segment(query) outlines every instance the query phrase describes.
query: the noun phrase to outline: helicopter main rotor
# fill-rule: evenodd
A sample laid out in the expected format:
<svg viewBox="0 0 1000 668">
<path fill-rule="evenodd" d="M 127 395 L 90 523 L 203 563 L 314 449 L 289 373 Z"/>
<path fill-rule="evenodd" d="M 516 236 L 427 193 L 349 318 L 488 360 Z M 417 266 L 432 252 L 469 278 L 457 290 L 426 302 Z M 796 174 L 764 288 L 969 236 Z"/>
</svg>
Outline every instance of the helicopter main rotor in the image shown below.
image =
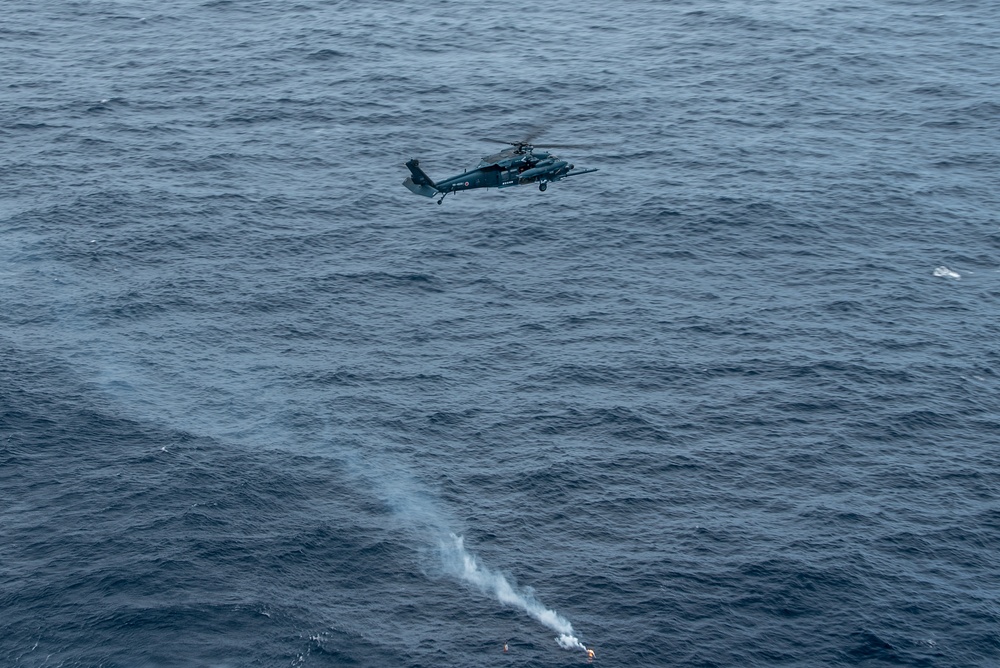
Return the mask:
<svg viewBox="0 0 1000 668">
<path fill-rule="evenodd" d="M 484 137 L 481 140 L 496 143 L 507 144 L 515 147 L 516 153 L 522 154 L 529 153 L 535 148 L 555 148 L 559 149 L 564 148 L 576 149 L 593 148 L 594 144 L 564 144 L 560 143 L 548 144 L 537 144 L 531 141 L 532 137 L 514 141 Z"/>
</svg>

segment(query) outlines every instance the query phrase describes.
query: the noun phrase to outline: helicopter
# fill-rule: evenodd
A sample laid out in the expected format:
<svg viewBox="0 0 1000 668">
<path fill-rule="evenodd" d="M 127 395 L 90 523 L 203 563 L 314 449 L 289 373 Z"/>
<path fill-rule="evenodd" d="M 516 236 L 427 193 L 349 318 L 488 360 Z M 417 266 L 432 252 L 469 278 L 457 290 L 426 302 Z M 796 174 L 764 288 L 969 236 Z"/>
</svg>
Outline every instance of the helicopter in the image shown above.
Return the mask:
<svg viewBox="0 0 1000 668">
<path fill-rule="evenodd" d="M 538 183 L 539 190 L 544 192 L 549 184 L 567 177 L 599 171 L 595 168 L 573 171 L 575 166 L 546 151 L 535 151 L 536 148 L 583 148 L 587 146 L 568 144 L 533 144 L 530 137 L 517 141 L 483 138 L 484 141 L 511 145 L 497 153 L 483 157 L 477 167 L 439 182 L 435 182 L 422 171 L 416 158 L 405 163 L 412 175 L 402 182 L 413 193 L 428 197 L 440 196 L 439 205 L 448 194 L 459 191 L 480 188 L 502 188 L 533 183 Z"/>
</svg>

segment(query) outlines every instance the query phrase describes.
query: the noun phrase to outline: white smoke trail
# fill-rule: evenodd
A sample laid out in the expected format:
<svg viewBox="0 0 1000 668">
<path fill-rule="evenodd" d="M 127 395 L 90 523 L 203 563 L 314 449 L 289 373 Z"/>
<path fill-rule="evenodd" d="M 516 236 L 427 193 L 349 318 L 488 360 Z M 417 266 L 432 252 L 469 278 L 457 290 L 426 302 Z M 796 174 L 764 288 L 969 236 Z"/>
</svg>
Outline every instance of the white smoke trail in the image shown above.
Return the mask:
<svg viewBox="0 0 1000 668">
<path fill-rule="evenodd" d="M 586 648 L 576 637 L 571 623 L 553 610 L 547 608 L 535 599 L 530 593 L 515 589 L 503 575 L 480 565 L 476 556 L 465 549 L 463 537 L 450 533 L 450 541 L 441 540 L 440 545 L 442 559 L 447 570 L 463 580 L 478 587 L 483 592 L 492 595 L 503 604 L 510 605 L 521 609 L 541 623 L 559 634 L 555 641 L 564 649 L 580 649 L 586 652 Z"/>
<path fill-rule="evenodd" d="M 481 565 L 477 557 L 465 548 L 463 538 L 450 530 L 447 516 L 412 474 L 397 461 L 381 455 L 372 449 L 345 451 L 341 456 L 350 473 L 362 480 L 381 497 L 414 536 L 419 536 L 421 542 L 430 538 L 431 544 L 436 540 L 443 569 L 446 573 L 470 584 L 504 604 L 519 608 L 548 628 L 557 632 L 556 642 L 564 649 L 588 650 L 576 636 L 571 623 L 553 610 L 546 608 L 528 591 L 516 588 L 501 574 Z"/>
</svg>

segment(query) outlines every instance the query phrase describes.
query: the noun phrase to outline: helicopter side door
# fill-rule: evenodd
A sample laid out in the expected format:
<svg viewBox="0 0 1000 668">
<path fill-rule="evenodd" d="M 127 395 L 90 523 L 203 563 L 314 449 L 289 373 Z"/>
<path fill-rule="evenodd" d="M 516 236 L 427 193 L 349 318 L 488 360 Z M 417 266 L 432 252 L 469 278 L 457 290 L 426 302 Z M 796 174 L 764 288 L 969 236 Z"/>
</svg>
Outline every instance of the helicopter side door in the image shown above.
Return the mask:
<svg viewBox="0 0 1000 668">
<path fill-rule="evenodd" d="M 516 185 L 518 184 L 518 172 L 516 166 L 512 165 L 506 168 L 501 168 L 499 175 L 499 187 L 501 188 Z"/>
</svg>

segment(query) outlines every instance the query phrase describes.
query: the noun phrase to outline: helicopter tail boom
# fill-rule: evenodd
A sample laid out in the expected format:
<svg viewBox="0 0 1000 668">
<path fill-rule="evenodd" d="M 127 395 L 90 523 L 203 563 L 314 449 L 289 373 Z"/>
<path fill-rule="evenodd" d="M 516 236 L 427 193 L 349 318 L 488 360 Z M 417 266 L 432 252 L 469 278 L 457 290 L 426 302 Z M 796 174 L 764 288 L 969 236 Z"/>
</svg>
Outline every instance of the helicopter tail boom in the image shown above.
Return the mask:
<svg viewBox="0 0 1000 668">
<path fill-rule="evenodd" d="M 411 192 L 428 197 L 434 197 L 439 191 L 435 183 L 421 170 L 417 159 L 412 159 L 405 164 L 410 171 L 412 176 L 405 179 L 403 183 Z"/>
</svg>

